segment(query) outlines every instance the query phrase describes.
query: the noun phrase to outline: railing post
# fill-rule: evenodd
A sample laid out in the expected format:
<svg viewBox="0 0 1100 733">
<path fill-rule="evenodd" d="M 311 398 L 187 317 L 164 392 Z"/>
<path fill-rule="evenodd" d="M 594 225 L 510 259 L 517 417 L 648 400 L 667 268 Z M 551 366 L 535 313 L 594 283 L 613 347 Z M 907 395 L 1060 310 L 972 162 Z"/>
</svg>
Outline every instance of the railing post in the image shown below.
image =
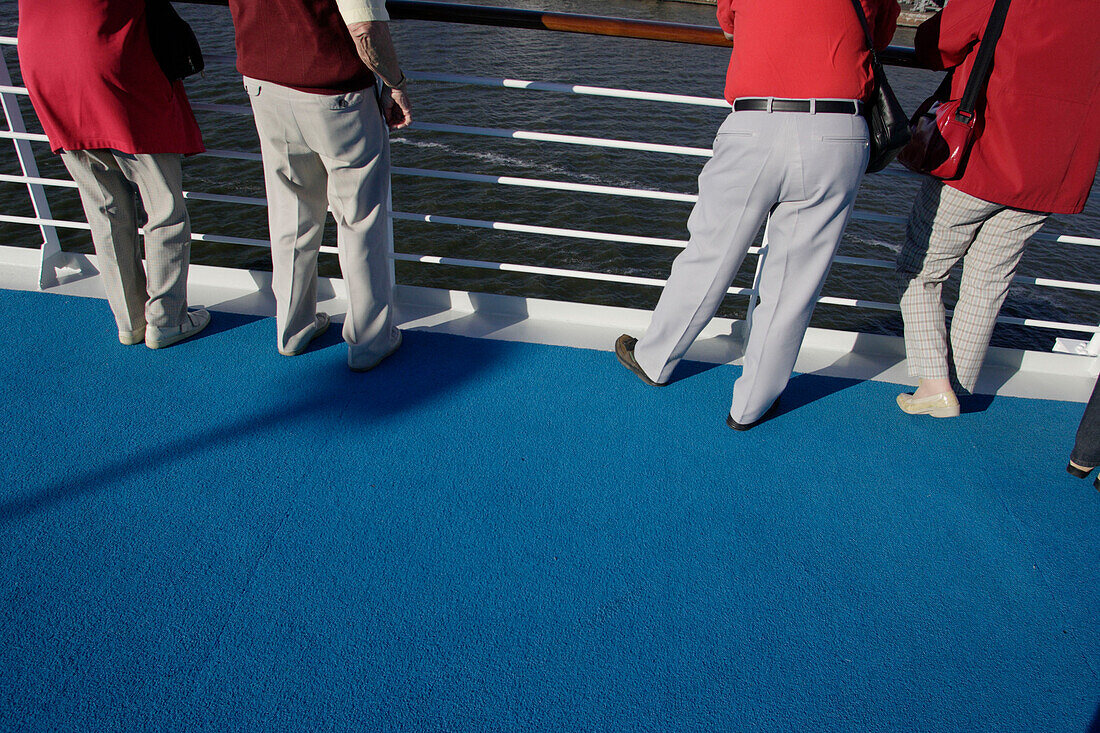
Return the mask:
<svg viewBox="0 0 1100 733">
<path fill-rule="evenodd" d="M 389 266 L 391 287 L 396 287 L 396 267 L 393 220 L 392 189 L 392 171 L 388 174 L 390 179 L 387 193 L 386 208 L 387 230 L 386 234 L 387 250 L 387 255 Z"/>
<path fill-rule="evenodd" d="M 39 278 L 39 289 L 45 289 L 58 285 L 56 269 L 70 264 L 71 257 L 62 251 L 56 227 L 40 222 L 39 227 L 43 237 Z M 17 133 L 26 133 L 27 129 L 19 105 L 17 95 L 7 92 L 0 92 L 0 104 L 3 108 L 9 131 Z M 34 178 L 40 177 L 30 140 L 13 140 L 18 159 L 24 176 Z M 44 186 L 39 183 L 27 182 L 29 196 L 37 219 L 50 220 L 52 217 Z M 6 59 L 1 51 L 0 56 L 4 62 L 0 64 L 0 86 L 13 86 Z"/>
</svg>

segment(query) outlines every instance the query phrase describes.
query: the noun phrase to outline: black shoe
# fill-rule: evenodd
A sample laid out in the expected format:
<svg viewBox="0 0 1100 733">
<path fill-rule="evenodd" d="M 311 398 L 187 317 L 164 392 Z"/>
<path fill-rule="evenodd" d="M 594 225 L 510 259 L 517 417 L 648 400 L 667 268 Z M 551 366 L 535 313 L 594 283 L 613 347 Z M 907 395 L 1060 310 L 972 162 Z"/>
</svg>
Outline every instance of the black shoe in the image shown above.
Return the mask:
<svg viewBox="0 0 1100 733">
<path fill-rule="evenodd" d="M 1067 472 L 1076 477 L 1083 479 L 1088 477 L 1094 467 L 1085 467 L 1079 466 L 1070 461 L 1066 468 Z"/>
<path fill-rule="evenodd" d="M 747 424 L 740 423 L 734 420 L 731 415 L 727 415 L 726 423 L 730 428 L 740 431 L 746 431 L 773 417 L 778 412 L 779 398 L 777 397 L 770 407 L 765 412 L 762 416 L 755 421 Z"/>
<path fill-rule="evenodd" d="M 638 339 L 623 333 L 617 340 L 615 344 L 615 353 L 618 359 L 622 364 L 633 372 L 645 383 L 650 386 L 666 386 L 666 383 L 658 383 L 649 378 L 634 357 L 634 349 Z"/>
</svg>

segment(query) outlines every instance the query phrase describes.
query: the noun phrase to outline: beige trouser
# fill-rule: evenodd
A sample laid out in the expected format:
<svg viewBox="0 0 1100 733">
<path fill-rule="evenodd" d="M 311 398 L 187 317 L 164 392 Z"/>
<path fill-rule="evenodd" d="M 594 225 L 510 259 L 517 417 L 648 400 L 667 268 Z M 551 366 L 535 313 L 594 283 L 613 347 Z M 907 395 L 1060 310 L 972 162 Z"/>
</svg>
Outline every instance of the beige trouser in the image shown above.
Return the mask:
<svg viewBox="0 0 1100 733">
<path fill-rule="evenodd" d="M 137 330 L 147 324 L 163 329 L 171 329 L 180 325 L 187 308 L 186 290 L 191 238 L 190 221 L 182 193 L 181 155 L 175 154 L 125 154 L 111 149 L 63 151 L 62 159 L 77 185 L 91 232 L 107 297 L 120 332 Z M 135 187 L 147 214 L 145 228 L 145 267 L 139 243 Z"/>
<path fill-rule="evenodd" d="M 930 178 L 922 186 L 908 221 L 905 242 L 896 262 L 909 374 L 924 379 L 954 379 L 964 392 L 973 392 L 989 345 L 994 326 L 1028 239 L 1038 231 L 1049 214 L 1020 210 L 976 198 Z M 949 351 L 941 286 L 958 260 L 964 260 L 958 300 L 952 316 Z"/>
<path fill-rule="evenodd" d="M 348 311 L 342 334 L 349 347 L 349 366 L 371 365 L 391 351 L 399 335 L 393 325 L 392 300 L 393 283 L 388 260 L 388 226 L 389 158 L 388 135 L 372 88 L 346 94 L 326 95 L 305 93 L 272 83 L 246 78 L 245 83 L 251 102 L 260 139 L 268 203 L 278 344 L 281 351 L 297 351 L 308 342 L 316 330 L 317 260 L 323 236 L 326 207 L 330 205 L 337 224 L 339 261 L 348 292 Z"/>
<path fill-rule="evenodd" d="M 690 241 L 676 260 L 647 331 L 634 348 L 637 362 L 654 381 L 666 382 L 685 352 L 717 310 L 764 220 L 769 219 L 769 248 L 760 274 L 759 304 L 754 311 L 745 348 L 743 373 L 734 386 L 730 416 L 744 425 L 759 419 L 785 388 L 835 252 L 847 224 L 868 157 L 867 127 L 863 118 L 854 114 L 734 111 L 718 130 L 712 157 L 699 177 L 699 198 L 688 221 Z"/>
</svg>

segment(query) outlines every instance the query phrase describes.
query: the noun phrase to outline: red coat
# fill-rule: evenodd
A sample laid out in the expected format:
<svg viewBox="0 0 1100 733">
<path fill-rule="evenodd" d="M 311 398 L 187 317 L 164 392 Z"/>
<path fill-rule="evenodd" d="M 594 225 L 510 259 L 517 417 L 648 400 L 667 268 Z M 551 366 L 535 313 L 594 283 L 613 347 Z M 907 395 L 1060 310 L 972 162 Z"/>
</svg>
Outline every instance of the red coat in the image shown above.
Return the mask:
<svg viewBox="0 0 1100 733">
<path fill-rule="evenodd" d="M 21 70 L 33 104 L 54 151 L 108 148 L 127 153 L 195 153 L 203 151 L 201 136 L 181 82 L 170 83 L 156 62 L 150 46 L 145 19 L 145 0 L 19 0 L 18 50 Z"/>
<path fill-rule="evenodd" d="M 851 0 L 717 0 L 717 19 L 724 31 L 734 37 L 724 96 L 732 103 L 737 97 L 762 97 L 866 99 L 873 83 L 866 38 Z M 877 50 L 884 48 L 893 36 L 899 11 L 898 0 L 861 0 Z"/>
<path fill-rule="evenodd" d="M 985 127 L 972 149 L 963 177 L 946 185 L 984 200 L 1036 212 L 1075 213 L 1082 211 L 1094 179 L 1100 154 L 1100 0 L 1012 0 L 996 51 L 983 105 L 978 105 Z M 915 44 L 919 60 L 936 69 L 959 65 L 952 82 L 952 98 L 961 97 L 995 0 L 950 0 L 943 10 L 918 28 Z"/>
</svg>

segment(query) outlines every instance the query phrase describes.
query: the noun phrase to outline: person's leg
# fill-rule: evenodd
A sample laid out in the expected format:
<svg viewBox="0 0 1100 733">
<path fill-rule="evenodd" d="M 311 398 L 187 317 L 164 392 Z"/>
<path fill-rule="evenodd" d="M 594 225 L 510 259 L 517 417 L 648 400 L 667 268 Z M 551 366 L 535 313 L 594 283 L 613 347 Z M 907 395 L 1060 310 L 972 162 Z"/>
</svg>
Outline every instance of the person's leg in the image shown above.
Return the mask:
<svg viewBox="0 0 1100 733">
<path fill-rule="evenodd" d="M 299 108 L 310 103 L 309 95 L 268 83 L 246 79 L 245 84 L 252 106 L 261 146 L 267 202 L 273 271 L 272 286 L 276 301 L 277 346 L 281 353 L 294 354 L 302 351 L 323 325 L 317 315 L 317 261 L 325 224 L 327 173 L 317 154 L 306 145 L 297 118 Z"/>
<path fill-rule="evenodd" d="M 147 300 L 145 306 L 145 317 L 148 324 L 163 330 L 169 330 L 179 326 L 184 319 L 187 308 L 187 283 L 191 238 L 190 222 L 182 191 L 181 155 L 175 154 L 134 155 L 115 153 L 115 158 L 124 174 L 138 188 L 147 216 L 147 221 L 144 228 Z"/>
<path fill-rule="evenodd" d="M 1028 240 L 1039 230 L 1048 215 L 1005 208 L 995 214 L 981 226 L 978 234 L 963 260 L 963 268 L 958 299 L 951 320 L 950 333 L 952 362 L 959 385 L 969 393 L 973 393 L 997 318 Z"/>
<path fill-rule="evenodd" d="M 852 210 L 868 156 L 866 124 L 861 117 L 828 114 L 816 115 L 790 115 L 795 133 L 788 146 L 789 172 L 781 192 L 782 201 L 772 210 L 768 228 L 768 249 L 761 273 L 759 288 L 760 303 L 754 310 L 744 354 L 743 370 L 734 387 L 730 419 L 740 425 L 748 425 L 762 417 L 783 391 L 789 379 L 813 311 Z"/>
<path fill-rule="evenodd" d="M 1083 413 L 1076 435 L 1075 444 L 1070 455 L 1071 465 L 1086 473 L 1093 468 L 1100 465 L 1100 380 L 1098 380 Z"/>
<path fill-rule="evenodd" d="M 768 166 L 776 140 L 781 133 L 777 127 L 778 117 L 758 112 L 734 112 L 724 122 L 716 137 L 713 157 L 704 167 L 699 178 L 699 198 L 688 220 L 690 239 L 683 252 L 677 256 L 646 333 L 635 345 L 634 354 L 637 363 L 654 382 L 666 383 L 679 361 L 720 305 L 756 234 L 777 198 L 779 185 L 778 175 Z"/>
<path fill-rule="evenodd" d="M 922 381 L 914 397 L 921 398 L 951 391 L 945 312 L 942 300 L 942 286 L 952 268 L 970 247 L 983 223 L 1001 207 L 960 192 L 935 179 L 927 179 L 921 188 L 907 223 L 905 241 L 897 259 L 896 267 L 909 373 Z"/>
<path fill-rule="evenodd" d="M 62 160 L 76 183 L 89 225 L 108 302 L 116 320 L 120 341 L 125 344 L 139 343 L 144 339 L 145 327 L 146 281 L 137 234 L 135 192 L 121 171 L 111 152 L 106 150 L 63 151 Z"/>
<path fill-rule="evenodd" d="M 373 88 L 359 92 L 323 97 L 313 113 L 316 117 L 315 123 L 303 128 L 308 143 L 319 155 L 328 172 L 328 199 L 338 226 L 338 245 L 341 269 L 348 292 L 348 310 L 343 329 L 343 336 L 348 345 L 348 364 L 354 370 L 370 369 L 395 350 L 400 340 L 400 334 L 393 324 L 393 285 L 389 260 L 388 226 L 389 162 L 388 136 Z"/>
</svg>

